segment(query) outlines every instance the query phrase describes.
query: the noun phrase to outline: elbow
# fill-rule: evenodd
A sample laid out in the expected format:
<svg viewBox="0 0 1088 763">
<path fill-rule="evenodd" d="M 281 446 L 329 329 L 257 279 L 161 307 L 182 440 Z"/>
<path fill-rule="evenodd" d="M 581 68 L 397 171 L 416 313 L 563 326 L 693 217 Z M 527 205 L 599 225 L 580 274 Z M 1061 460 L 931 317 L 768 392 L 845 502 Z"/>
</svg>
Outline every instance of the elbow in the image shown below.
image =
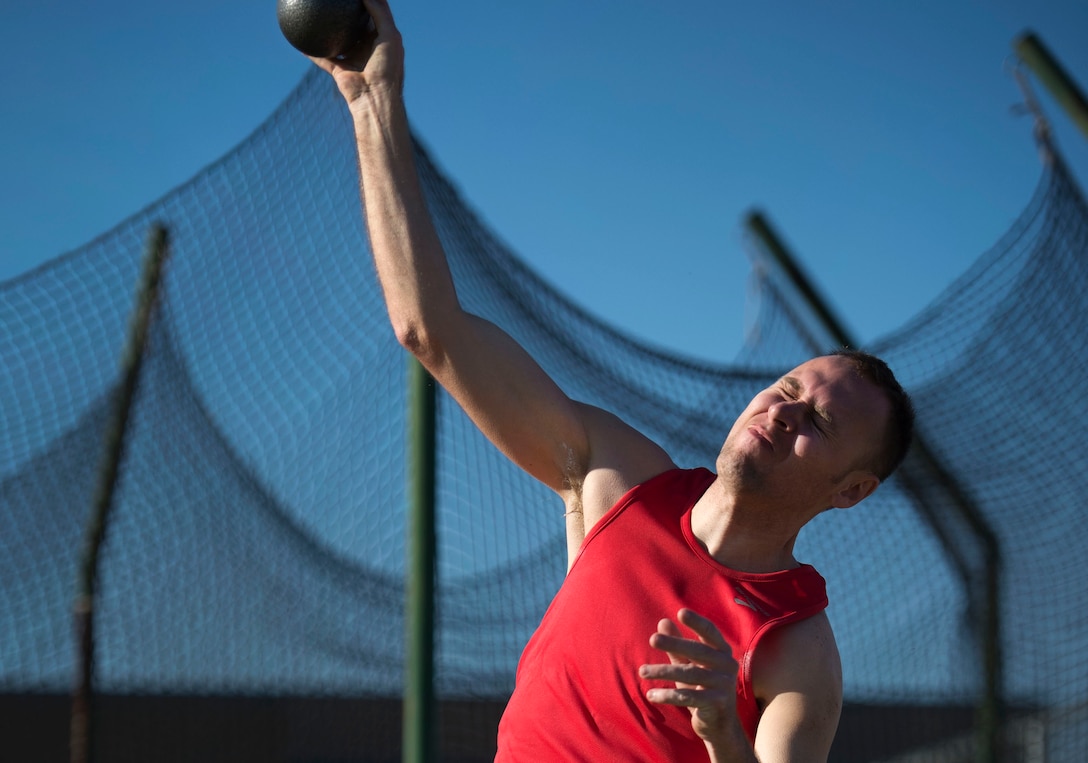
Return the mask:
<svg viewBox="0 0 1088 763">
<path fill-rule="evenodd" d="M 430 368 L 438 357 L 442 354 L 440 342 L 433 332 L 420 320 L 407 319 L 393 322 L 394 333 L 399 344 L 406 350 L 418 359 L 425 367 Z"/>
</svg>

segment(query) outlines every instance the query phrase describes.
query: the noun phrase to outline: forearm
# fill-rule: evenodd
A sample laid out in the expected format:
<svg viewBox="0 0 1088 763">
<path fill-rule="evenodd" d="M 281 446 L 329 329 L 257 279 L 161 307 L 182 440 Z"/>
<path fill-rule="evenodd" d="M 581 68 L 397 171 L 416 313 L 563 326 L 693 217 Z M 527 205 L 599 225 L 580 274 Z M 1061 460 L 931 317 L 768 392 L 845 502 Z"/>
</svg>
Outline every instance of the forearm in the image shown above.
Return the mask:
<svg viewBox="0 0 1088 763">
<path fill-rule="evenodd" d="M 452 280 L 442 247 L 428 210 L 415 165 L 406 111 L 399 93 L 394 87 L 369 90 L 351 105 L 355 128 L 364 213 L 375 264 L 391 320 L 399 340 L 411 349 L 418 350 L 425 346 L 425 337 L 460 313 Z"/>
<path fill-rule="evenodd" d="M 365 42 L 343 59 L 310 58 L 312 62 L 332 76 L 352 115 L 358 158 L 363 210 L 375 265 L 393 328 L 400 343 L 415 355 L 491 441 L 515 463 L 559 492 L 570 491 L 572 465 L 583 465 L 589 445 L 579 410 L 521 346 L 496 326 L 461 309 L 442 245 L 431 217 L 416 168 L 407 115 L 401 96 L 404 82 L 404 47 L 386 0 L 362 0 L 374 23 Z"/>
</svg>

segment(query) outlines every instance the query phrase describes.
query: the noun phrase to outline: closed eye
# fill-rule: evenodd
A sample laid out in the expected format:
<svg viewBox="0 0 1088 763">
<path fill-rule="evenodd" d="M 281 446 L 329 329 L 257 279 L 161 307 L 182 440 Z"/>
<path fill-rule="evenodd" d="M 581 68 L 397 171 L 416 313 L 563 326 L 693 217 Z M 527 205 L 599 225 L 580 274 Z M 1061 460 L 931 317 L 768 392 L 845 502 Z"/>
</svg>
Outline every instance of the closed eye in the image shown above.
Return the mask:
<svg viewBox="0 0 1088 763">
<path fill-rule="evenodd" d="M 813 417 L 818 429 L 824 434 L 829 435 L 833 434 L 834 430 L 834 426 L 830 416 L 826 410 L 819 406 L 812 406 Z"/>
<path fill-rule="evenodd" d="M 790 376 L 781 378 L 778 387 L 783 395 L 792 400 L 797 400 L 803 389 L 799 380 Z"/>
<path fill-rule="evenodd" d="M 822 434 L 831 435 L 835 429 L 829 412 L 818 404 L 808 404 L 807 406 L 810 418 L 813 422 L 815 428 Z M 799 400 L 804 388 L 800 381 L 796 377 L 786 376 L 780 380 L 778 388 L 783 397 L 792 401 Z"/>
</svg>

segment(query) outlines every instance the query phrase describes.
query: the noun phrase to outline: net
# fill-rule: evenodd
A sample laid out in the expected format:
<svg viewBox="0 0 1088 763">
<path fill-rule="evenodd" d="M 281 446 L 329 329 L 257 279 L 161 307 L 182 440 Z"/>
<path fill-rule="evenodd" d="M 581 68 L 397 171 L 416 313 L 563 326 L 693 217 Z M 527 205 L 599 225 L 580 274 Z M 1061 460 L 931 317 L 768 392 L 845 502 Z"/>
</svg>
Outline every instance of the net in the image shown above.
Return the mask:
<svg viewBox="0 0 1088 763">
<path fill-rule="evenodd" d="M 228 156 L 100 238 L 0 287 L 0 351 L 7 376 L 0 390 L 0 696 L 15 757 L 60 761 L 66 755 L 67 695 L 76 667 L 70 615 L 76 570 L 146 231 L 155 220 L 170 225 L 172 252 L 146 355 L 101 568 L 97 629 L 96 748 L 104 760 L 396 760 L 399 756 L 399 698 L 403 673 L 405 359 L 388 326 L 360 218 L 351 124 L 329 80 L 314 71 L 255 133 Z M 1080 506 L 1088 471 L 1077 437 L 1088 411 L 1053 390 L 1053 379 L 1078 378 L 1088 364 L 1079 318 L 1085 314 L 1088 218 L 1084 201 L 1059 161 L 1045 172 L 1032 202 L 1008 235 L 912 322 L 876 344 L 916 398 L 923 435 L 994 529 L 1001 551 L 1001 649 L 1009 747 L 1016 760 L 1074 761 L 1088 744 L 1087 580 L 1069 554 L 1085 540 Z M 925 506 L 895 478 L 860 509 L 819 518 L 801 537 L 797 552 L 828 578 L 832 618 L 843 655 L 847 703 L 834 754 L 837 761 L 951 759 L 972 753 L 974 708 L 984 687 L 978 590 L 986 555 L 943 491 L 920 472 Z M 483 225 L 419 146 L 424 185 L 465 306 L 505 327 L 572 396 L 608 408 L 658 441 L 684 466 L 710 465 L 733 419 L 755 392 L 810 353 L 803 322 L 774 278 L 761 279 L 754 337 L 734 365 L 711 365 L 650 348 L 598 320 L 537 276 Z M 442 760 L 489 760 L 517 657 L 565 574 L 562 506 L 553 495 L 508 464 L 444 395 L 438 396 L 438 550 L 436 670 Z"/>
</svg>

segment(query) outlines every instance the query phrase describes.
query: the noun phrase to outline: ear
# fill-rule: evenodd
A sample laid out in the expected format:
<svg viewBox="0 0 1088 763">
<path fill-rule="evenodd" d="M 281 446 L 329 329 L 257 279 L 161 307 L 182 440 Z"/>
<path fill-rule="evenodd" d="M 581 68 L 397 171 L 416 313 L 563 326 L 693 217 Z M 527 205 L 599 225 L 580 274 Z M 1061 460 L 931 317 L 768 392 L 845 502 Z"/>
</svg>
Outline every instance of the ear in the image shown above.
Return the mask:
<svg viewBox="0 0 1088 763">
<path fill-rule="evenodd" d="M 880 484 L 880 480 L 872 473 L 866 470 L 856 470 L 847 474 L 839 483 L 839 489 L 832 495 L 831 508 L 847 509 L 855 505 L 873 493 Z"/>
</svg>

